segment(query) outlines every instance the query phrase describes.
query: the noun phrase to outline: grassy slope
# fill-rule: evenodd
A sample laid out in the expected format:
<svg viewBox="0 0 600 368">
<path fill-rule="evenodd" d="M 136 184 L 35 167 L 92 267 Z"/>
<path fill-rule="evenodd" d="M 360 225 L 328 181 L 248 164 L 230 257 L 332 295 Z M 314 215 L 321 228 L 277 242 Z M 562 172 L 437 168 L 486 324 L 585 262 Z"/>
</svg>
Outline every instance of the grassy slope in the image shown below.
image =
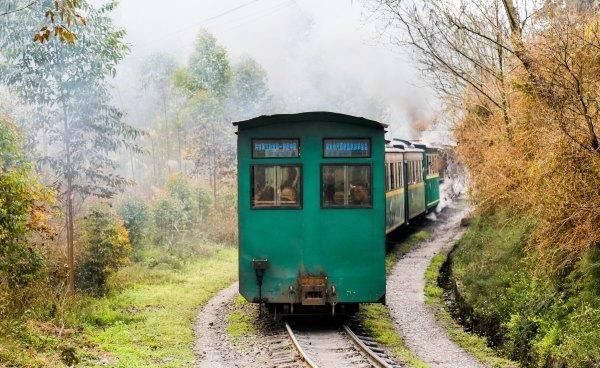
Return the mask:
<svg viewBox="0 0 600 368">
<path fill-rule="evenodd" d="M 473 308 L 471 319 L 473 328 L 488 335 L 504 355 L 519 361 L 527 366 L 552 367 L 597 367 L 600 362 L 600 251 L 593 250 L 571 269 L 560 270 L 561 274 L 550 274 L 536 265 L 526 254 L 525 246 L 530 225 L 526 221 L 510 222 L 502 214 L 484 219 L 477 219 L 460 242 L 452 257 L 452 271 L 466 304 Z"/>
<path fill-rule="evenodd" d="M 13 336 L 0 336 L 0 365 L 35 367 L 63 366 L 60 356 L 73 351 L 84 366 L 108 365 L 114 367 L 189 367 L 193 360 L 193 321 L 200 306 L 219 290 L 233 282 L 237 276 L 236 250 L 232 248 L 221 248 L 204 258 L 190 262 L 178 270 L 158 267 L 151 269 L 138 265 L 131 266 L 120 271 L 116 280 L 126 280 L 127 286 L 103 299 L 79 298 L 67 317 L 67 335 L 58 336 L 53 325 L 40 323 L 31 320 Z"/>
</svg>

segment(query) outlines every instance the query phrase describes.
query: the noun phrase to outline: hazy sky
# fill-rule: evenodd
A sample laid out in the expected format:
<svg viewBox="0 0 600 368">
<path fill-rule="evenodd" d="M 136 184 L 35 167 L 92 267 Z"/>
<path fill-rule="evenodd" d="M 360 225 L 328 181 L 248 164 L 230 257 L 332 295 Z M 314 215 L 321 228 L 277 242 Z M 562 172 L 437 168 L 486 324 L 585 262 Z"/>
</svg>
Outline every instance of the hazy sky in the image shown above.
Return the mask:
<svg viewBox="0 0 600 368">
<path fill-rule="evenodd" d="M 204 28 L 211 32 L 228 51 L 234 60 L 248 55 L 258 61 L 267 70 L 271 91 L 274 96 L 281 96 L 286 102 L 285 112 L 295 112 L 308 109 L 336 111 L 376 118 L 367 101 L 386 107 L 386 114 L 395 132 L 406 135 L 408 122 L 416 116 L 427 117 L 435 107 L 435 99 L 412 64 L 409 56 L 380 38 L 361 1 L 337 0 L 226 0 L 219 1 L 193 0 L 122 0 L 114 16 L 116 23 L 127 30 L 127 40 L 132 46 L 131 54 L 121 67 L 118 88 L 122 101 L 128 101 L 128 90 L 135 68 L 145 55 L 158 51 L 172 53 L 184 64 L 191 50 L 194 38 L 199 29 Z M 349 95 L 350 107 L 340 105 L 339 100 L 331 97 Z"/>
</svg>

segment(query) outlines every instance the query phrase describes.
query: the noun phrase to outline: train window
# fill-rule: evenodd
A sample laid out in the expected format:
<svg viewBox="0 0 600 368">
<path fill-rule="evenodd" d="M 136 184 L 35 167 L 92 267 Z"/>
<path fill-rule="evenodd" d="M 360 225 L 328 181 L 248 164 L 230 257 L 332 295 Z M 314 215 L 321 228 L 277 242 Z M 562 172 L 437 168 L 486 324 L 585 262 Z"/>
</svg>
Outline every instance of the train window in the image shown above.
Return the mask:
<svg viewBox="0 0 600 368">
<path fill-rule="evenodd" d="M 389 163 L 389 165 L 390 171 L 389 169 L 390 175 L 390 190 L 394 190 L 396 187 L 396 177 L 395 173 L 396 171 L 395 164 L 393 163 Z"/>
<path fill-rule="evenodd" d="M 256 165 L 252 167 L 252 208 L 270 208 L 274 207 L 287 208 L 299 208 L 301 205 L 301 169 L 300 165 Z"/>
<path fill-rule="evenodd" d="M 395 171 L 395 179 L 396 185 L 395 189 L 400 188 L 402 185 L 400 179 L 400 174 L 401 172 L 400 167 L 398 162 L 396 162 L 394 163 Z"/>
<path fill-rule="evenodd" d="M 371 185 L 371 165 L 322 165 L 321 169 L 322 173 L 322 195 L 321 204 L 323 208 L 368 208 L 372 207 Z"/>
<path fill-rule="evenodd" d="M 403 168 L 402 170 L 403 163 L 401 162 L 399 162 L 397 163 L 399 170 L 398 169 L 399 175 L 399 187 L 404 187 L 404 177 Z"/>
</svg>

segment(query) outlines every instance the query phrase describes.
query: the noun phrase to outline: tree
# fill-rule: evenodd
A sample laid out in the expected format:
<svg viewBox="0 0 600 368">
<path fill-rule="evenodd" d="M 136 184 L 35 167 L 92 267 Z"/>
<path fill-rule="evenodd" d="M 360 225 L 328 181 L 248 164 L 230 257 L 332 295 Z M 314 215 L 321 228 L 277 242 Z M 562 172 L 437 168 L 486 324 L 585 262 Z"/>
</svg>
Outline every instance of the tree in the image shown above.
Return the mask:
<svg viewBox="0 0 600 368">
<path fill-rule="evenodd" d="M 179 172 L 183 169 L 182 161 L 183 149 L 183 128 L 180 116 L 180 112 L 182 101 L 182 97 L 174 93 L 173 76 L 178 67 L 177 62 L 171 54 L 154 53 L 144 59 L 139 68 L 139 81 L 142 89 L 146 92 L 143 97 L 143 114 L 146 124 L 150 123 L 154 134 L 149 137 L 153 172 L 153 182 L 158 182 L 157 172 L 159 167 L 169 166 L 169 160 L 173 158 L 177 160 Z"/>
<path fill-rule="evenodd" d="M 84 261 L 78 266 L 77 272 L 79 276 L 77 281 L 81 289 L 99 296 L 105 295 L 108 291 L 107 281 L 109 276 L 123 266 L 128 264 L 132 249 L 127 230 L 108 206 L 99 204 L 91 207 L 82 222 L 83 241 L 86 245 Z"/>
<path fill-rule="evenodd" d="M 235 65 L 233 69 L 232 94 L 231 100 L 232 110 L 236 111 L 237 119 L 246 119 L 257 116 L 263 110 L 268 97 L 267 73 L 256 61 L 250 58 L 246 58 Z"/>
<path fill-rule="evenodd" d="M 205 31 L 201 31 L 198 36 L 192 53 L 186 66 L 178 70 L 174 75 L 175 86 L 185 96 L 186 100 L 180 119 L 182 126 L 186 127 L 190 133 L 186 156 L 194 162 L 196 173 L 208 175 L 212 189 L 214 207 L 219 206 L 217 200 L 219 185 L 235 171 L 235 146 L 233 130 L 230 124 L 231 120 L 247 118 L 260 112 L 269 100 L 266 73 L 256 61 L 246 58 L 232 66 L 226 50 L 218 44 L 214 36 Z"/>
<path fill-rule="evenodd" d="M 77 24 L 86 26 L 86 19 L 79 10 L 80 4 L 80 0 L 55 0 L 51 1 L 33 0 L 28 0 L 27 3 L 21 3 L 17 1 L 7 1 L 7 5 L 5 9 L 0 11 L 0 16 L 6 16 L 28 10 L 30 8 L 39 8 L 38 4 L 43 3 L 43 8 L 40 8 L 39 14 L 43 14 L 47 23 L 33 35 L 33 40 L 37 42 L 42 43 L 49 41 L 51 37 L 56 37 L 63 42 L 72 43 L 76 42 L 77 36 L 71 29 L 73 25 Z"/>
<path fill-rule="evenodd" d="M 11 32 L 0 34 L 0 43 L 4 58 L 0 68 L 1 80 L 25 102 L 34 105 L 40 118 L 30 128 L 52 144 L 47 154 L 39 160 L 51 174 L 65 210 L 69 273 L 69 291 L 74 292 L 75 281 L 74 270 L 74 232 L 75 202 L 84 200 L 88 196 L 110 198 L 128 184 L 128 180 L 114 173 L 117 165 L 112 155 L 123 147 L 137 148 L 134 142 L 141 132 L 122 122 L 122 112 L 112 106 L 108 78 L 114 75 L 116 65 L 125 55 L 128 49 L 123 40 L 125 32 L 114 27 L 110 15 L 116 4 L 110 3 L 97 9 L 82 1 L 81 6 L 89 15 L 89 26 L 77 28 L 80 37 L 78 42 L 60 47 L 58 39 L 51 39 L 43 45 L 27 42 L 30 29 L 36 21 L 35 13 L 47 3 L 11 15 L 9 25 Z"/>
<path fill-rule="evenodd" d="M 206 93 L 216 97 L 221 98 L 227 95 L 232 77 L 232 72 L 230 63 L 228 59 L 227 52 L 222 46 L 218 45 L 214 36 L 204 30 L 199 32 L 195 42 L 193 51 L 189 58 L 187 67 L 180 69 L 174 76 L 176 85 L 189 96 L 195 96 L 199 94 Z"/>
<path fill-rule="evenodd" d="M 556 81 L 543 70 L 537 58 L 537 50 L 531 48 L 527 36 L 554 29 L 565 36 L 576 26 L 577 16 L 569 17 L 569 13 L 594 12 L 594 7 L 587 0 L 563 2 L 542 1 L 522 2 L 520 8 L 516 0 L 462 0 L 455 2 L 436 0 L 418 4 L 414 1 L 374 0 L 374 11 L 382 17 L 397 45 L 409 46 L 415 53 L 426 76 L 447 103 L 461 111 L 465 92 L 473 91 L 477 106 L 481 113 L 490 114 L 492 109 L 496 108 L 502 111 L 506 134 L 510 138 L 513 121 L 507 101 L 507 74 L 518 68 L 527 74 L 526 87 L 551 106 L 561 101 L 553 89 Z M 572 80 L 575 90 L 575 98 L 581 101 L 580 113 L 585 116 L 589 148 L 600 153 L 599 138 L 587 113 L 590 103 L 584 90 L 576 86 L 577 81 Z M 592 42 L 587 45 L 593 48 Z"/>
</svg>

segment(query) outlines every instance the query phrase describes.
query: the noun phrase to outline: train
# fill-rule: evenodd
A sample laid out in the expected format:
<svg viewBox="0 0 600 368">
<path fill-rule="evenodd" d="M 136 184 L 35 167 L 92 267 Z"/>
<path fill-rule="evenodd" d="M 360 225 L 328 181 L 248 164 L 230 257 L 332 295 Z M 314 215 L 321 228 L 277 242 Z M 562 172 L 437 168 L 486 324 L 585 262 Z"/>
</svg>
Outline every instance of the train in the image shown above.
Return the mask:
<svg viewBox="0 0 600 368">
<path fill-rule="evenodd" d="M 385 303 L 385 263 L 386 235 L 433 209 L 439 202 L 439 152 L 425 145 L 399 139 L 385 140 L 386 124 L 360 117 L 330 112 L 305 112 L 294 114 L 265 115 L 232 123 L 237 129 L 237 164 L 238 180 L 239 292 L 247 301 L 267 305 L 274 314 L 299 314 L 323 311 L 334 313 L 355 313 L 360 303 Z"/>
</svg>

